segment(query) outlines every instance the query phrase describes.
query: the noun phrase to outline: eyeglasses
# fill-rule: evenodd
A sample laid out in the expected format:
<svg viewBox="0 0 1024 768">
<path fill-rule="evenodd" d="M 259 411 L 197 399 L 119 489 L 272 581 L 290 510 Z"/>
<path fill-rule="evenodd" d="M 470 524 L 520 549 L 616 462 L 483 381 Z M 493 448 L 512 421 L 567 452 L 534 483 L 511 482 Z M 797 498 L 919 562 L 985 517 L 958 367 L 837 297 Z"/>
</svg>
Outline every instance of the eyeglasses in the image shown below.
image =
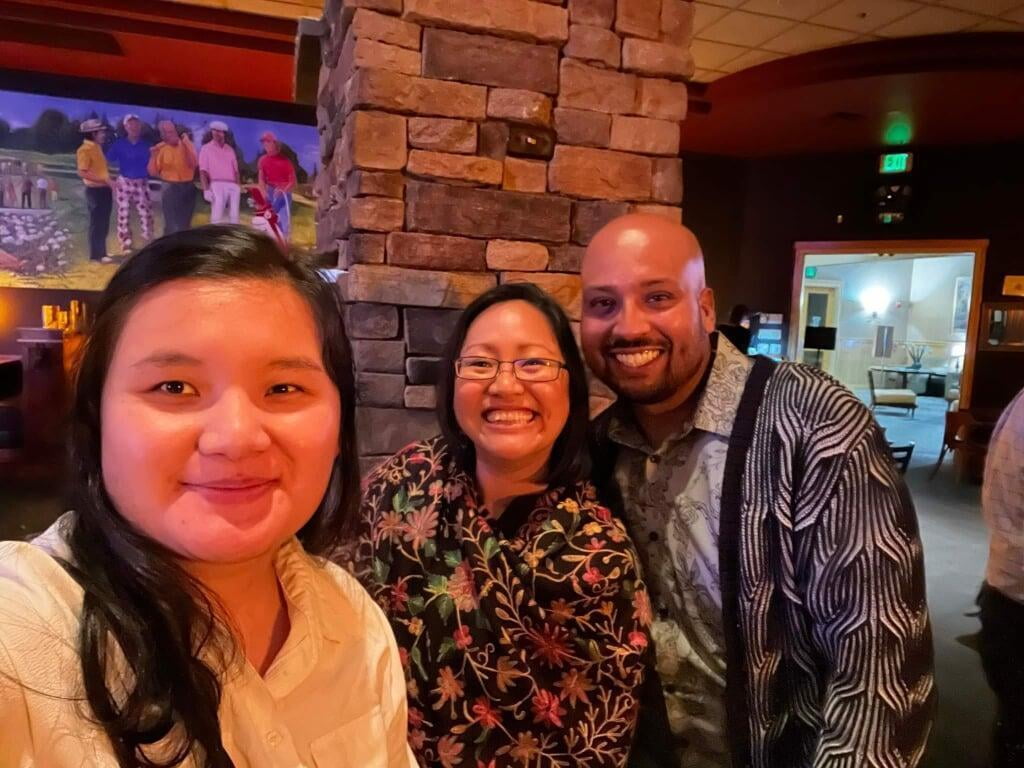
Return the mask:
<svg viewBox="0 0 1024 768">
<path fill-rule="evenodd" d="M 509 361 L 501 361 L 486 357 L 459 357 L 454 364 L 457 377 L 468 380 L 490 380 L 495 379 L 504 364 L 511 364 L 514 377 L 521 381 L 534 382 L 554 381 L 566 365 L 559 361 L 541 358 L 528 358 Z"/>
</svg>

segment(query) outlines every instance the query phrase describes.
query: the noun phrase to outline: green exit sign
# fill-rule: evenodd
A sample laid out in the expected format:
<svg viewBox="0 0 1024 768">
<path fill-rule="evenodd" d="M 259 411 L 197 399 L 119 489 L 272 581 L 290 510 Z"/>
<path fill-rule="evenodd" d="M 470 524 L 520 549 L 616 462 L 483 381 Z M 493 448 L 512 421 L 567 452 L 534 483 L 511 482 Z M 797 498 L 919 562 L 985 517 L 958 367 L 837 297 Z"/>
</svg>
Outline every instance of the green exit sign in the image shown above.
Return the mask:
<svg viewBox="0 0 1024 768">
<path fill-rule="evenodd" d="M 913 162 L 913 157 L 912 153 L 888 153 L 880 156 L 879 171 L 882 174 L 898 174 L 907 173 L 912 170 Z"/>
<path fill-rule="evenodd" d="M 805 274 L 805 278 L 810 279 L 814 279 L 817 274 L 817 267 L 813 266 L 806 266 L 804 274 Z"/>
</svg>

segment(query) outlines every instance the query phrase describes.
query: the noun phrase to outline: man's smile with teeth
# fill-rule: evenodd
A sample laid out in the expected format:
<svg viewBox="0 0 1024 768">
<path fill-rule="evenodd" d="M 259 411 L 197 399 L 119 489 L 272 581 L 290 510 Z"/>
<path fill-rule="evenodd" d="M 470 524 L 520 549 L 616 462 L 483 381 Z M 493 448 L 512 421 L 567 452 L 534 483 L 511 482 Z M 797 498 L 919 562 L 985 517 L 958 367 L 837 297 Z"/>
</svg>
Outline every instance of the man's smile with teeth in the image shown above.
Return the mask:
<svg viewBox="0 0 1024 768">
<path fill-rule="evenodd" d="M 662 355 L 662 350 L 649 349 L 640 351 L 627 351 L 613 352 L 613 356 L 619 363 L 627 367 L 634 368 L 638 368 L 647 365 Z"/>
</svg>

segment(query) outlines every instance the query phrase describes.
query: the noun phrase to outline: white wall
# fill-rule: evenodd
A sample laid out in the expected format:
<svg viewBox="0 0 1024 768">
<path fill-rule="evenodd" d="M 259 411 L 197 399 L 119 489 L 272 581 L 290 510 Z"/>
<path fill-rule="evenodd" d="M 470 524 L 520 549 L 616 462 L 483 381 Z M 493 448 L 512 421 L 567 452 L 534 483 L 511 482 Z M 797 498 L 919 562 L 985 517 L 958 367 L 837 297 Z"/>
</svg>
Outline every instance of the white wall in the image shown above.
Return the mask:
<svg viewBox="0 0 1024 768">
<path fill-rule="evenodd" d="M 816 279 L 842 282 L 842 301 L 837 335 L 839 339 L 874 339 L 877 325 L 892 325 L 895 329 L 894 338 L 900 342 L 906 338 L 910 295 L 914 262 L 903 260 L 879 260 L 870 262 L 818 267 Z M 893 298 L 887 310 L 876 318 L 863 308 L 860 298 L 864 291 L 874 286 L 883 286 Z"/>
<path fill-rule="evenodd" d="M 913 273 L 910 299 L 912 304 L 907 329 L 907 339 L 912 342 L 919 341 L 963 341 L 964 334 L 953 334 L 951 330 L 955 282 L 957 277 L 971 277 L 973 270 L 973 256 L 951 256 L 949 257 L 923 258 L 913 260 Z"/>
<path fill-rule="evenodd" d="M 858 263 L 818 266 L 815 280 L 841 282 L 841 302 L 837 336 L 837 352 L 830 372 L 851 388 L 866 387 L 866 371 L 870 366 L 879 364 L 902 365 L 910 363 L 905 344 L 923 344 L 928 348 L 922 363 L 927 367 L 943 367 L 948 364 L 952 343 L 964 340 L 951 333 L 954 284 L 958 276 L 971 276 L 973 269 L 973 256 L 945 256 L 898 260 L 882 259 Z M 891 301 L 886 311 L 875 318 L 861 305 L 861 294 L 873 286 L 881 286 L 890 294 Z M 872 356 L 877 325 L 891 325 L 894 329 L 895 350 L 892 357 L 882 360 Z"/>
</svg>

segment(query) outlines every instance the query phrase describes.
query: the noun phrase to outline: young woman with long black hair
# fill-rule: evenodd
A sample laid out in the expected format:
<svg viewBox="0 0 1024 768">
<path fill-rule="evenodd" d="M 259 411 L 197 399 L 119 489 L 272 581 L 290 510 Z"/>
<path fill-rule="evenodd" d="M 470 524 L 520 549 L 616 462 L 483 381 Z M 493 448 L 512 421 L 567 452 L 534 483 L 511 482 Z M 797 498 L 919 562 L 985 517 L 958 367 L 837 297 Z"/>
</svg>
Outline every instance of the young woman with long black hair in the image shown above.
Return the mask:
<svg viewBox="0 0 1024 768">
<path fill-rule="evenodd" d="M 310 268 L 287 258 L 268 238 L 241 227 L 210 226 L 156 240 L 120 268 L 102 295 L 78 374 L 71 418 L 73 509 L 31 543 L 0 542 L 0 767 L 187 766 L 191 768 L 330 766 L 410 766 L 404 681 L 396 645 L 382 613 L 351 576 L 319 556 L 333 550 L 352 518 L 358 495 L 352 363 L 335 289 Z"/>
</svg>

